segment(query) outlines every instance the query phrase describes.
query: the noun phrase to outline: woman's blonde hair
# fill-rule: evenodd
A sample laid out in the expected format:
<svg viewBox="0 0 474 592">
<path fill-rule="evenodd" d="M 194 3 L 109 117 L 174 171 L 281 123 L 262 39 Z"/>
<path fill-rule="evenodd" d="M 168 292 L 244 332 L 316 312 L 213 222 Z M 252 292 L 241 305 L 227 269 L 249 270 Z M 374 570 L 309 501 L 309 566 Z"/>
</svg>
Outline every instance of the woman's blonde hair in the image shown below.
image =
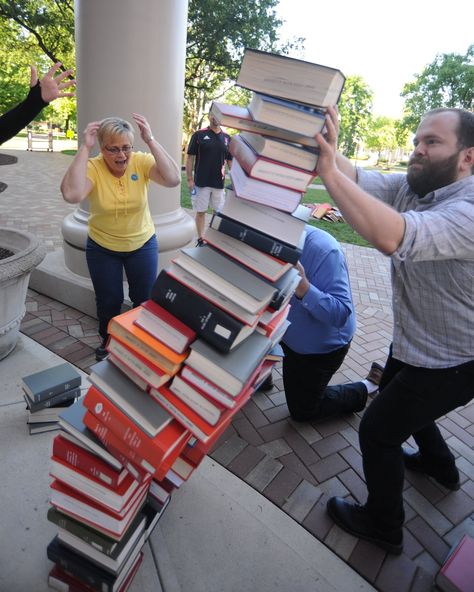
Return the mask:
<svg viewBox="0 0 474 592">
<path fill-rule="evenodd" d="M 102 120 L 97 132 L 97 137 L 100 147 L 102 148 L 108 138 L 119 135 L 128 135 L 131 144 L 133 144 L 134 134 L 132 125 L 126 120 L 116 117 L 109 117 Z"/>
</svg>

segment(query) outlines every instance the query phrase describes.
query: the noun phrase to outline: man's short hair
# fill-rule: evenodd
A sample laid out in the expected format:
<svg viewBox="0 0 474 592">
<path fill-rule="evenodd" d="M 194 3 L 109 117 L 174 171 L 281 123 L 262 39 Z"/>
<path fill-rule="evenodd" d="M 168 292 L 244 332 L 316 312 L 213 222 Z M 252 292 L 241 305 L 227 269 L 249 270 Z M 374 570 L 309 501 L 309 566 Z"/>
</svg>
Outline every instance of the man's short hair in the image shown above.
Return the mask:
<svg viewBox="0 0 474 592">
<path fill-rule="evenodd" d="M 471 112 L 464 109 L 454 108 L 436 108 L 426 113 L 424 117 L 437 114 L 439 113 L 448 112 L 454 113 L 458 115 L 458 124 L 456 132 L 459 149 L 474 147 L 474 113 Z"/>
</svg>

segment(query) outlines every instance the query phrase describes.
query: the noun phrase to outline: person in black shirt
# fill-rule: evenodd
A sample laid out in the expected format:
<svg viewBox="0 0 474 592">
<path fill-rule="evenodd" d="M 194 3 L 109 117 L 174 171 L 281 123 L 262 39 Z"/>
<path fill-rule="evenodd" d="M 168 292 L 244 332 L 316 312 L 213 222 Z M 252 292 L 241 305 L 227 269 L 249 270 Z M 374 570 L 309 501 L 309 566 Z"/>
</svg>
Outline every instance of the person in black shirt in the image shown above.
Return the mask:
<svg viewBox="0 0 474 592">
<path fill-rule="evenodd" d="M 205 215 L 210 204 L 216 212 L 223 206 L 224 197 L 225 163 L 230 164 L 232 157 L 228 150 L 230 136 L 222 131 L 217 121 L 213 116 L 209 115 L 209 126 L 193 133 L 187 151 L 186 168 L 187 180 L 195 216 L 198 238 L 197 245 L 201 245 L 205 224 Z"/>
<path fill-rule="evenodd" d="M 59 69 L 61 65 L 58 61 L 39 82 L 36 67 L 31 66 L 30 90 L 25 100 L 9 111 L 0 117 L 0 144 L 1 144 L 13 137 L 39 114 L 44 107 L 57 98 L 74 96 L 74 92 L 62 92 L 67 88 L 75 84 L 75 80 L 62 81 L 72 74 L 72 70 L 61 72 L 58 76 L 54 76 Z"/>
</svg>

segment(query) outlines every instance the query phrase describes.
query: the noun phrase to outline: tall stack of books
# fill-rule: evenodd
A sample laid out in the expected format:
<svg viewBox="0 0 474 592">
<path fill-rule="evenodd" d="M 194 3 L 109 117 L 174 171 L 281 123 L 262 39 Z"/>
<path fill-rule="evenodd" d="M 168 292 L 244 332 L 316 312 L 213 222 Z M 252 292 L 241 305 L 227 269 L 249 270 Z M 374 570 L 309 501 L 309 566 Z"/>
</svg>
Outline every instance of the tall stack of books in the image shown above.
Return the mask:
<svg viewBox="0 0 474 592">
<path fill-rule="evenodd" d="M 315 173 L 317 150 L 314 134 L 324 126 L 324 106 L 337 101 L 344 79 L 337 70 L 247 49 L 237 83 L 255 92 L 244 119 L 247 127 L 240 128 L 235 117 L 221 119 L 222 124 L 252 132 L 233 137 L 230 148 L 234 157 L 231 173 L 232 188 L 228 190 L 224 208 L 214 216 L 204 238 L 204 247 L 184 248 L 158 276 L 149 301 L 112 319 L 109 325 L 108 359 L 93 366 L 90 377 L 92 385 L 83 399 L 61 414 L 60 423 L 63 431 L 54 442 L 52 464 L 51 518 L 61 529 L 48 548 L 48 555 L 56 564 L 50 575 L 50 581 L 72 577 L 86 589 L 124 591 L 137 569 L 148 523 L 143 508 L 151 507 L 160 512 L 174 490 L 186 481 L 283 353 L 278 344 L 288 325 L 289 301 L 301 278 L 295 267 L 304 244 L 305 224 L 312 210 L 300 204 L 303 194 Z M 331 71 L 330 84 L 338 88 L 316 107 L 303 91 L 327 85 L 326 72 Z M 271 111 L 286 101 L 286 119 L 271 120 Z M 214 103 L 211 111 L 215 116 L 235 107 Z M 97 474 L 107 466 L 108 483 L 101 482 Z M 296 96 L 285 96 L 291 86 Z M 80 449 L 81 464 L 76 460 Z"/>
<path fill-rule="evenodd" d="M 63 363 L 23 377 L 22 381 L 23 395 L 27 408 L 27 423 L 30 435 L 59 429 L 58 422 L 58 414 L 70 405 L 80 396 L 81 376 L 70 363 Z"/>
</svg>

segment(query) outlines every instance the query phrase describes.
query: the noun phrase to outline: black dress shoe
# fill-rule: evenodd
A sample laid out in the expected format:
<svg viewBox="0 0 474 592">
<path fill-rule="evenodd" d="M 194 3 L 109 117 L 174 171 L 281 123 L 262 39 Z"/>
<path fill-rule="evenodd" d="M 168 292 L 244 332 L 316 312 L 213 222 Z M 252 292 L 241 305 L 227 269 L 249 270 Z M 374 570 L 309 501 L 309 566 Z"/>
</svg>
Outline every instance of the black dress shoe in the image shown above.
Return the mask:
<svg viewBox="0 0 474 592">
<path fill-rule="evenodd" d="M 105 347 L 102 345 L 95 349 L 95 356 L 97 361 L 101 361 L 107 358 L 108 354 L 108 352 Z"/>
<path fill-rule="evenodd" d="M 358 504 L 348 502 L 339 497 L 331 497 L 327 504 L 327 509 L 330 516 L 337 525 L 354 536 L 368 541 L 382 548 L 388 552 L 397 555 L 401 554 L 403 546 L 403 537 L 401 528 L 393 532 L 388 533 L 376 528 L 365 507 Z"/>
<path fill-rule="evenodd" d="M 261 391 L 265 392 L 270 390 L 273 388 L 274 384 L 272 375 L 271 374 L 258 386 L 257 391 Z"/>
<path fill-rule="evenodd" d="M 435 479 L 440 484 L 446 488 L 454 491 L 459 490 L 460 486 L 459 473 L 456 467 L 452 469 L 450 474 L 443 474 L 439 469 L 428 465 L 424 460 L 420 452 L 416 451 L 412 451 L 406 448 L 403 448 L 403 458 L 406 469 L 425 474 Z"/>
</svg>

